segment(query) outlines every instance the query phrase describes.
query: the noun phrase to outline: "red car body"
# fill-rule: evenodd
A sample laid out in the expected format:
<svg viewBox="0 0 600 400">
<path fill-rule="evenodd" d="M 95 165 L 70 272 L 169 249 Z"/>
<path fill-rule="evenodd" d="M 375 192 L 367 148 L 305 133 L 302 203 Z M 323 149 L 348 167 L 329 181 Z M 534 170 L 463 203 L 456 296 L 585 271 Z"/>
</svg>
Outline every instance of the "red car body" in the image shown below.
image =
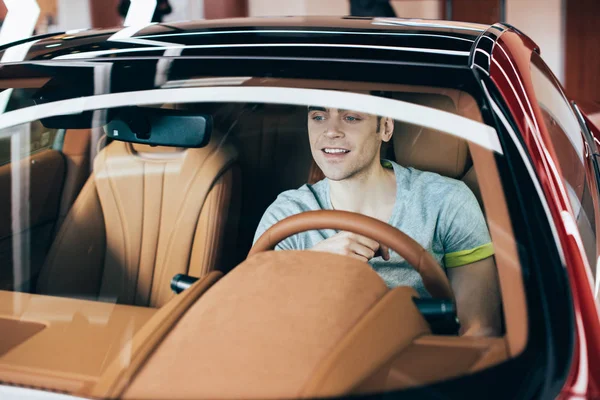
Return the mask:
<svg viewBox="0 0 600 400">
<path fill-rule="evenodd" d="M 545 195 L 550 200 L 548 204 L 557 229 L 561 243 L 565 251 L 566 265 L 572 291 L 576 325 L 576 338 L 570 373 L 562 392 L 563 398 L 597 398 L 600 394 L 600 320 L 593 290 L 593 284 L 588 263 L 581 244 L 573 234 L 572 227 L 568 226 L 562 216 L 572 212 L 567 194 L 562 182 L 559 165 L 554 162 L 556 156 L 551 145 L 549 133 L 545 125 L 537 102 L 528 100 L 535 97 L 529 66 L 532 52 L 539 51 L 535 43 L 525 36 L 512 32 L 505 32 L 500 36 L 492 54 L 492 61 L 490 67 L 490 76 L 500 90 L 522 134 Z M 593 133 L 596 140 L 600 140 L 600 132 L 587 117 L 588 126 Z M 531 125 L 527 123 L 527 118 L 535 122 L 536 129 L 531 129 Z M 594 196 L 596 210 L 600 203 L 595 191 Z M 591 182 L 595 187 L 598 182 Z M 588 162 L 586 168 L 591 168 Z"/>
</svg>

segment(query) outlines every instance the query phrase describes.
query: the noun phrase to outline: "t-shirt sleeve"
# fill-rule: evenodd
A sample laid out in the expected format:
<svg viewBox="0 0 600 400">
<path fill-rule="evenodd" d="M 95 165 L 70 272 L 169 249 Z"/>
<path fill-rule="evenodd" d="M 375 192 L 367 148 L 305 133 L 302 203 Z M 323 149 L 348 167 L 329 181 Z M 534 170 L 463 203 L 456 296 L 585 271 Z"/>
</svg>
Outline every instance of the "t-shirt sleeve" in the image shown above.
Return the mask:
<svg viewBox="0 0 600 400">
<path fill-rule="evenodd" d="M 440 215 L 440 239 L 444 247 L 444 263 L 447 268 L 456 267 L 482 260 L 493 255 L 494 251 L 486 222 L 478 202 L 471 190 L 462 182 L 458 182 L 455 188 L 448 197 Z"/>
<path fill-rule="evenodd" d="M 269 206 L 263 215 L 259 223 L 253 240 L 253 244 L 273 225 L 283 219 L 296 213 L 293 209 L 292 205 L 287 201 L 279 197 L 276 201 Z M 276 245 L 275 250 L 289 250 L 298 249 L 297 236 L 294 235 L 285 239 Z"/>
</svg>

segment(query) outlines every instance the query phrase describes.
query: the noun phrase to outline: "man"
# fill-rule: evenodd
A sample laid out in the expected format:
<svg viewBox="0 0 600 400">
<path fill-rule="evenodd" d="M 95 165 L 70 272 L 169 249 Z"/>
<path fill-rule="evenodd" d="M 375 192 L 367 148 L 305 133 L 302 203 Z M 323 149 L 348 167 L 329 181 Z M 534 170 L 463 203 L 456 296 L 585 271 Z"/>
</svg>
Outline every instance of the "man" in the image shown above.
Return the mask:
<svg viewBox="0 0 600 400">
<path fill-rule="evenodd" d="M 355 212 L 382 220 L 401 230 L 426 248 L 445 269 L 455 293 L 462 334 L 487 336 L 499 334 L 499 299 L 497 279 L 491 242 L 484 218 L 475 197 L 463 182 L 431 173 L 403 167 L 393 162 L 380 159 L 381 144 L 392 139 L 394 124 L 392 119 L 341 109 L 308 107 L 308 130 L 312 156 L 327 178 L 316 183 L 281 193 L 264 214 L 255 235 L 255 241 L 273 224 L 289 216 L 310 210 L 331 209 Z M 397 254 L 369 238 L 347 232 L 321 230 L 301 233 L 288 238 L 277 245 L 277 249 L 306 249 L 345 255 L 368 262 L 390 287 L 405 285 L 413 286 L 421 296 L 429 296 L 418 273 Z"/>
</svg>

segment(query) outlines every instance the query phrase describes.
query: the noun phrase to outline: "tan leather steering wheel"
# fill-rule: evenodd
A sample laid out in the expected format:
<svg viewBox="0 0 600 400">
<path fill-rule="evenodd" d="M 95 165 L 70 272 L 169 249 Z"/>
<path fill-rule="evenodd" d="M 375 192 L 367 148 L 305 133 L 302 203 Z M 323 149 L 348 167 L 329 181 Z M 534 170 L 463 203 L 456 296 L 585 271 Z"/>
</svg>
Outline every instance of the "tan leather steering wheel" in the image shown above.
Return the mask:
<svg viewBox="0 0 600 400">
<path fill-rule="evenodd" d="M 347 231 L 368 237 L 394 250 L 401 256 L 421 275 L 425 287 L 433 298 L 456 300 L 449 281 L 443 270 L 434 258 L 418 243 L 403 232 L 384 222 L 361 214 L 346 211 L 328 210 L 304 212 L 284 219 L 271 226 L 256 242 L 249 253 L 249 257 L 257 253 L 274 249 L 279 242 L 295 234 L 310 230 L 325 229 L 333 229 Z"/>
</svg>

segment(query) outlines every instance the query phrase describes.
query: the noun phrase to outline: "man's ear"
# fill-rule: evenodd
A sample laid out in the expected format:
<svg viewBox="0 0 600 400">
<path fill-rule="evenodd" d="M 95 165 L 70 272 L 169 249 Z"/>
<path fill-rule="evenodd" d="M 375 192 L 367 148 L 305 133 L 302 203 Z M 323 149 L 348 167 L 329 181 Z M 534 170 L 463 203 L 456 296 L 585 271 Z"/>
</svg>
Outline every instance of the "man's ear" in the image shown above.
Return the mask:
<svg viewBox="0 0 600 400">
<path fill-rule="evenodd" d="M 389 142 L 391 139 L 393 134 L 394 128 L 394 121 L 392 118 L 386 117 L 382 119 L 382 129 L 381 127 L 382 141 L 385 142 Z"/>
</svg>

